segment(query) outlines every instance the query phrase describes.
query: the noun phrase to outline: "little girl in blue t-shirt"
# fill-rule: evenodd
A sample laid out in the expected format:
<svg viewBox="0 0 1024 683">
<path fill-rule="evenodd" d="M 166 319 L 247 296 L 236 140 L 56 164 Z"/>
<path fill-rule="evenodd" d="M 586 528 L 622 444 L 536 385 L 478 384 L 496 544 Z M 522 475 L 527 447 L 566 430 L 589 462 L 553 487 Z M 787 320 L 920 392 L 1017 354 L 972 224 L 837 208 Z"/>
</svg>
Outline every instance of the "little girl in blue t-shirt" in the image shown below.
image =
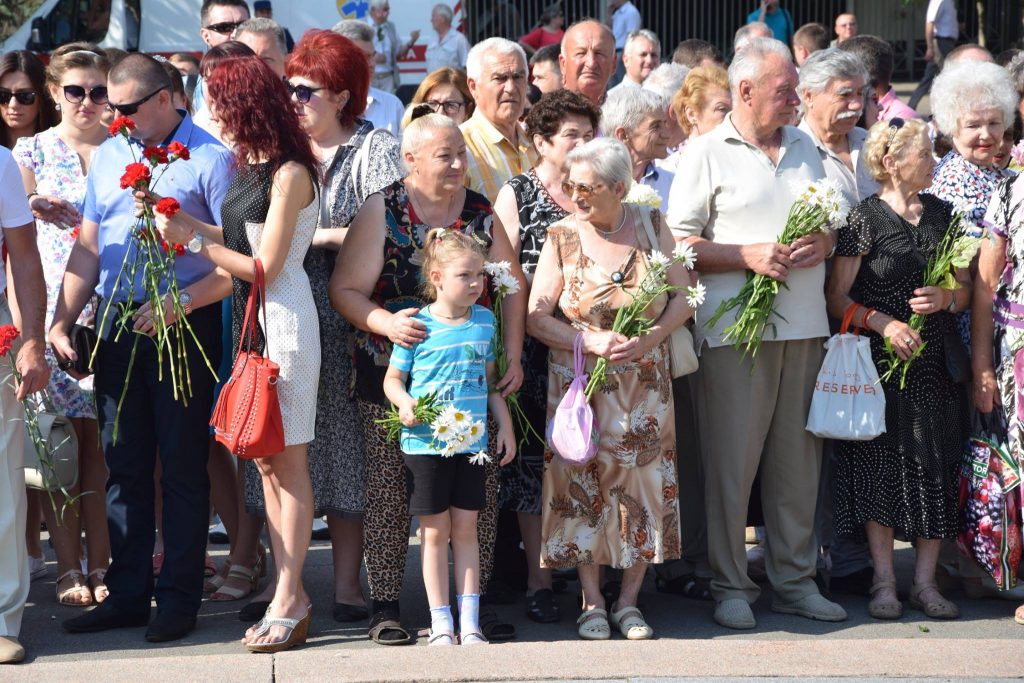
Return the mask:
<svg viewBox="0 0 1024 683">
<path fill-rule="evenodd" d="M 476 516 L 486 503 L 484 460 L 486 456 L 488 407 L 498 424 L 497 445 L 502 467 L 514 459 L 516 447 L 511 415 L 499 392 L 494 389 L 493 313 L 475 303 L 483 292 L 485 249 L 475 238 L 453 230 L 440 229 L 429 232 L 422 251 L 425 298 L 434 301 L 412 317 L 426 325 L 427 338 L 409 348 L 394 346 L 383 387 L 388 398 L 397 408 L 404 427 L 401 434 L 410 515 L 419 515 L 422 534 L 422 572 L 431 612 L 430 645 L 452 645 L 456 642 L 448 588 L 448 546 L 452 548 L 462 644 L 487 643 L 479 626 L 479 551 Z M 460 424 L 459 431 L 466 434 L 465 447 L 445 446 L 445 435 L 416 419 L 414 412 L 419 397 L 433 392 L 447 412 L 446 422 Z"/>
</svg>

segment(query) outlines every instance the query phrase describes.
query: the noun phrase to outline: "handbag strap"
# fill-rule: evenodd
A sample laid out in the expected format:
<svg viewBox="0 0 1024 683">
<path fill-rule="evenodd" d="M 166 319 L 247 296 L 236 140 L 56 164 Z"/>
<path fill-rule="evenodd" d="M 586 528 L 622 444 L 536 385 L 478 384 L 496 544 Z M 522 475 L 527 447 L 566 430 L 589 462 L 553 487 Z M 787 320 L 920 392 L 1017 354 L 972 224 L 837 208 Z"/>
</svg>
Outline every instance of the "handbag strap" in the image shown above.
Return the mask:
<svg viewBox="0 0 1024 683">
<path fill-rule="evenodd" d="M 261 260 L 254 258 L 254 280 L 250 288 L 243 325 L 239 338 L 238 355 L 242 352 L 243 347 L 247 342 L 251 353 L 257 341 L 256 329 L 258 322 L 259 309 L 257 305 L 257 296 L 262 307 L 264 330 L 266 329 L 266 318 L 265 276 Z M 264 355 L 269 353 L 269 342 L 268 335 L 264 333 Z"/>
<path fill-rule="evenodd" d="M 583 376 L 585 367 L 585 360 L 583 334 L 584 333 L 578 332 L 574 340 L 574 355 L 575 377 L 579 377 Z"/>
<path fill-rule="evenodd" d="M 840 334 L 846 334 L 851 326 L 853 318 L 860 304 L 852 303 L 847 308 L 842 319 L 840 329 Z M 853 326 L 853 334 L 859 336 L 860 328 L 857 326 Z"/>
</svg>

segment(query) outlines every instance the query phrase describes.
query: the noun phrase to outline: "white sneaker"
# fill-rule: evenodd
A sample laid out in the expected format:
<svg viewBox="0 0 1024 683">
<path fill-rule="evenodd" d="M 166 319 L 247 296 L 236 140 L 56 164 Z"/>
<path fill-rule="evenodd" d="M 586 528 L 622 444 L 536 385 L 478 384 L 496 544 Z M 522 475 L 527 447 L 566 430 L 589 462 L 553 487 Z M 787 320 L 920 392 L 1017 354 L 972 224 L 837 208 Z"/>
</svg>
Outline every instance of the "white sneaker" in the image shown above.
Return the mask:
<svg viewBox="0 0 1024 683">
<path fill-rule="evenodd" d="M 47 566 L 43 557 L 28 556 L 30 580 L 33 581 L 46 577 L 48 571 Z"/>
</svg>

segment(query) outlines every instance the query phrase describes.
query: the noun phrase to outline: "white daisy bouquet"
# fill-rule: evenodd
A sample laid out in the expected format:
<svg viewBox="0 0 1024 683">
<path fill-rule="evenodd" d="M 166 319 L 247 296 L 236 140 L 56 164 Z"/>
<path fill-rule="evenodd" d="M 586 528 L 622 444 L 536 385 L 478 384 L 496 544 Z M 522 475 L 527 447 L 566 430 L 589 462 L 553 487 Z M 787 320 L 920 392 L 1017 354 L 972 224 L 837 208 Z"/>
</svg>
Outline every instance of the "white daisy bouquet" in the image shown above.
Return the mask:
<svg viewBox="0 0 1024 683">
<path fill-rule="evenodd" d="M 961 287 L 955 276 L 957 269 L 969 267 L 980 247 L 982 238 L 969 236 L 968 229 L 970 223 L 962 212 L 956 212 L 947 232 L 937 246 L 924 271 L 922 287 L 938 286 L 950 290 L 955 290 Z M 881 381 L 888 381 L 899 373 L 901 390 L 905 387 L 907 373 L 912 363 L 920 355 L 927 343 L 921 343 L 907 360 L 900 359 L 888 338 L 885 338 L 885 346 L 887 354 L 886 364 L 887 370 L 881 377 Z M 924 326 L 925 316 L 914 312 L 908 322 L 908 326 L 916 332 L 920 333 Z"/>
<path fill-rule="evenodd" d="M 767 328 L 776 328 L 771 320 L 774 315 L 784 320 L 774 307 L 774 301 L 781 287 L 789 287 L 767 275 L 748 272 L 747 282 L 737 295 L 722 302 L 706 326 L 712 329 L 727 312 L 738 309 L 735 322 L 724 330 L 724 341 L 732 343 L 738 348 L 745 344 L 744 355 L 749 352 L 754 361 Z M 796 199 L 791 206 L 784 229 L 778 239 L 779 244 L 789 245 L 801 238 L 816 233 L 826 232 L 830 227 L 836 228 L 845 222 L 849 207 L 838 185 L 828 178 L 814 181 L 794 181 L 789 184 Z"/>
<path fill-rule="evenodd" d="M 502 316 L 502 306 L 504 297 L 520 292 L 520 282 L 512 275 L 511 265 L 507 260 L 498 262 L 485 262 L 484 267 L 491 280 L 494 293 L 493 312 L 495 319 L 494 335 L 492 342 L 495 354 L 495 366 L 496 374 L 499 378 L 504 376 L 508 370 L 509 362 L 504 344 Z M 541 444 L 545 442 L 527 418 L 518 400 L 518 394 L 514 392 L 504 397 L 513 421 L 516 433 L 520 435 L 519 447 L 532 436 Z"/>
<path fill-rule="evenodd" d="M 662 203 L 662 197 L 652 188 L 639 182 L 633 182 L 627 194 L 621 202 L 634 204 L 660 210 Z"/>
<path fill-rule="evenodd" d="M 434 446 L 440 449 L 442 457 L 451 457 L 460 452 L 466 452 L 474 448 L 485 432 L 485 425 L 483 421 L 474 421 L 468 412 L 459 409 L 452 405 L 442 406 L 435 391 L 419 397 L 413 412 L 419 423 L 430 425 Z M 374 421 L 387 429 L 387 440 L 391 442 L 399 441 L 404 426 L 401 421 L 397 407 L 392 405 L 386 417 Z M 491 461 L 483 447 L 480 451 L 470 457 L 470 462 L 474 464 L 483 464 Z"/>
<path fill-rule="evenodd" d="M 651 331 L 655 321 L 643 315 L 652 303 L 659 296 L 683 289 L 669 284 L 667 280 L 668 269 L 675 262 L 683 263 L 688 270 L 693 270 L 696 263 L 696 257 L 691 247 L 678 243 L 670 257 L 658 250 L 652 250 L 649 259 L 650 266 L 635 293 L 629 292 L 633 298 L 632 302 L 618 310 L 611 329 L 629 338 L 645 335 Z M 602 357 L 597 362 L 590 376 L 585 392 L 588 400 L 605 384 L 608 364 L 608 360 Z M 687 294 L 686 299 L 689 306 L 695 309 L 703 304 L 706 292 L 704 285 L 698 282 L 695 286 L 685 287 Z"/>
</svg>

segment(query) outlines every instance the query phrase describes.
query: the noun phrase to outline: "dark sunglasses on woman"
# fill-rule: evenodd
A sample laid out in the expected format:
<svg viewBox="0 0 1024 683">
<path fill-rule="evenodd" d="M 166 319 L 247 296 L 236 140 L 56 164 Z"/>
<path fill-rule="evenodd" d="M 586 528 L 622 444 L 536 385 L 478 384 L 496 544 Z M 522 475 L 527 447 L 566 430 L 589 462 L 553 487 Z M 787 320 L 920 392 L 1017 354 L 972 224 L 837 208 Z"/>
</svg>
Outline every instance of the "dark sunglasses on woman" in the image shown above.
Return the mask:
<svg viewBox="0 0 1024 683">
<path fill-rule="evenodd" d="M 95 104 L 106 104 L 108 100 L 107 86 L 96 86 L 87 91 L 84 87 L 76 85 L 66 85 L 62 86 L 65 99 L 71 103 L 82 103 L 88 95 L 89 100 Z"/>
<path fill-rule="evenodd" d="M 290 97 L 294 96 L 300 103 L 308 104 L 313 94 L 323 89 L 322 87 L 315 88 L 305 85 L 294 85 L 288 81 L 284 81 Z"/>
<path fill-rule="evenodd" d="M 0 89 L 0 105 L 8 106 L 12 97 L 20 104 L 26 106 L 33 104 L 36 100 L 37 95 L 34 91 L 28 90 L 15 91 L 15 92 L 5 89 Z"/>
</svg>

